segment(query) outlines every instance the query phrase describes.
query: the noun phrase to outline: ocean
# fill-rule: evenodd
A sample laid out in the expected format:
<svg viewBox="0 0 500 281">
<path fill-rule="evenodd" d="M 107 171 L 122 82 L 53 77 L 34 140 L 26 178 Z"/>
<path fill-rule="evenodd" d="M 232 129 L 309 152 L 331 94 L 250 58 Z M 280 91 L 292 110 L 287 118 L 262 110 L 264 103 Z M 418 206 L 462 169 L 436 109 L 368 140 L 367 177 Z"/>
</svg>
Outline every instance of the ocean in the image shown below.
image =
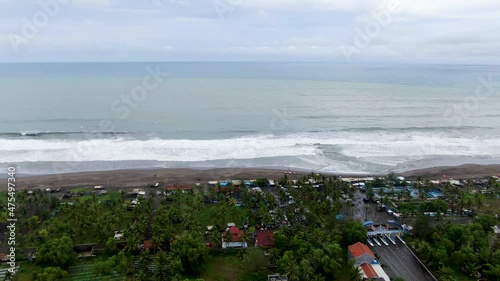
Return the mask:
<svg viewBox="0 0 500 281">
<path fill-rule="evenodd" d="M 271 168 L 288 168 L 312 171 L 361 174 L 399 172 L 420 168 L 470 163 L 485 164 L 500 164 L 500 66 L 383 64 L 295 63 L 68 63 L 0 64 L 0 83 L 2 106 L 0 113 L 0 168 L 6 171 L 8 166 L 16 166 L 21 174 L 47 174 L 96 170 L 166 168 L 262 167 Z"/>
</svg>

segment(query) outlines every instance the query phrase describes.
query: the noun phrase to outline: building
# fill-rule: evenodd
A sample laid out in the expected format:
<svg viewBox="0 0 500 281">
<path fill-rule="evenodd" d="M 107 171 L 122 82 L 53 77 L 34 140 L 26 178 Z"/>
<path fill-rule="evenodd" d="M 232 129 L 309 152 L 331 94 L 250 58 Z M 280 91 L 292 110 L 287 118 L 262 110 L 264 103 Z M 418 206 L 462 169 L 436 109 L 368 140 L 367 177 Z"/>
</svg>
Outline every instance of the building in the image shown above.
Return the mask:
<svg viewBox="0 0 500 281">
<path fill-rule="evenodd" d="M 268 281 L 288 281 L 287 277 L 285 276 L 283 276 L 279 274 L 274 274 L 272 275 L 268 275 Z"/>
<path fill-rule="evenodd" d="M 369 264 L 365 263 L 360 266 L 360 271 L 362 274 L 364 280 L 380 280 L 389 281 L 390 279 L 383 269 L 380 264 Z"/>
<path fill-rule="evenodd" d="M 390 281 L 390 279 L 381 266 L 374 253 L 364 244 L 359 242 L 349 246 L 348 249 L 348 258 L 353 258 L 356 262 L 355 264 L 358 268 L 363 277 L 363 280 L 373 280 Z"/>
<path fill-rule="evenodd" d="M 222 236 L 222 247 L 223 249 L 230 248 L 246 248 L 248 247 L 247 242 L 241 241 L 243 233 L 239 228 L 233 225 L 232 225 L 227 228 L 225 233 Z M 233 239 L 227 239 L 226 236 L 231 234 L 232 238 Z"/>
<path fill-rule="evenodd" d="M 149 249 L 153 249 L 153 244 L 151 240 L 144 240 L 143 244 L 143 248 L 144 250 Z"/>
<path fill-rule="evenodd" d="M 273 234 L 271 231 L 267 230 L 259 230 L 261 231 L 257 231 L 255 235 L 255 246 L 257 246 L 262 248 L 266 248 L 273 247 L 274 245 Z"/>
<path fill-rule="evenodd" d="M 497 238 L 500 239 L 500 228 L 499 226 L 496 226 L 492 227 Z"/>
<path fill-rule="evenodd" d="M 348 258 L 352 258 L 356 260 L 356 265 L 360 265 L 364 263 L 372 263 L 376 258 L 374 254 L 368 247 L 368 246 L 362 243 L 358 242 L 358 243 L 348 246 Z"/>
</svg>

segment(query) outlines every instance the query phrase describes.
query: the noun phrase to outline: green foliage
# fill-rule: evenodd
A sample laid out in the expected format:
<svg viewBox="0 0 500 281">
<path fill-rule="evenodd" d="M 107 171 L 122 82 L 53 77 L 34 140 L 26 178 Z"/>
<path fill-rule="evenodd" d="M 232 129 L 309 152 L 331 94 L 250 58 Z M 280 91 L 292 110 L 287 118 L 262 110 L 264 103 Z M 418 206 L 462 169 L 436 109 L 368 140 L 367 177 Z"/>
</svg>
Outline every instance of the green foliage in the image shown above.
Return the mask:
<svg viewBox="0 0 500 281">
<path fill-rule="evenodd" d="M 100 261 L 95 263 L 93 269 L 93 273 L 97 275 L 103 276 L 107 276 L 112 274 L 114 269 L 114 261 L 111 259 L 106 259 L 108 260 Z"/>
<path fill-rule="evenodd" d="M 64 269 L 68 268 L 76 259 L 76 254 L 73 250 L 73 242 L 68 236 L 63 236 L 63 237 L 51 240 L 46 243 L 41 245 L 37 252 L 36 261 L 38 265 L 47 266 L 60 267 Z"/>
<path fill-rule="evenodd" d="M 342 237 L 341 246 L 346 247 L 353 244 L 357 242 L 362 242 L 366 241 L 367 234 L 367 230 L 366 229 L 360 221 L 352 220 L 347 220 L 349 221 L 342 222 L 340 226 L 338 227 L 341 229 L 342 233 Z"/>
<path fill-rule="evenodd" d="M 104 256 L 108 257 L 88 265 L 89 275 L 105 278 L 117 278 L 126 276 L 131 264 L 130 258 L 116 248 L 116 241 L 112 238 L 114 231 L 122 230 L 130 252 L 136 252 L 149 230 L 155 254 L 144 254 L 148 262 L 141 263 L 135 275 L 138 280 L 147 280 L 147 268 L 153 264 L 158 268 L 155 279 L 164 280 L 167 274 L 183 281 L 190 276 L 202 276 L 209 280 L 237 280 L 241 281 L 266 280 L 268 262 L 279 266 L 272 271 L 288 275 L 289 280 L 358 280 L 356 269 L 345 260 L 346 246 L 366 239 L 366 231 L 360 222 L 348 220 L 344 221 L 335 220 L 335 215 L 341 213 L 345 206 L 342 202 L 342 197 L 354 198 L 356 190 L 349 184 L 335 178 L 326 178 L 313 174 L 297 180 L 301 188 L 277 189 L 275 194 L 249 192 L 246 188 L 237 193 L 230 189 L 218 190 L 175 191 L 159 204 L 155 204 L 153 195 L 143 199 L 133 211 L 126 211 L 124 194 L 118 193 L 104 204 L 100 202 L 102 197 L 86 196 L 84 200 L 74 200 L 74 205 L 60 205 L 44 192 L 19 192 L 20 238 L 26 236 L 27 245 L 38 248 L 37 264 L 43 266 L 58 266 L 65 268 L 74 261 L 73 241 L 105 244 Z M 444 275 L 454 270 L 463 270 L 467 275 L 479 272 L 486 278 L 495 280 L 500 270 L 500 251 L 491 236 L 491 226 L 497 223 L 491 216 L 479 216 L 474 223 L 466 226 L 448 224 L 431 228 L 429 217 L 419 216 L 414 224 L 416 237 L 413 245 L 417 254 L 434 270 Z M 208 251 L 202 235 L 209 225 L 216 226 L 204 236 L 217 247 L 222 243 L 219 231 L 229 222 L 254 225 L 264 223 L 274 224 L 279 230 L 274 233 L 275 247 L 271 252 L 271 256 L 264 256 L 260 249 L 249 248 L 245 251 L 215 249 L 206 263 Z M 400 197 L 407 202 L 399 202 L 399 212 L 406 216 L 427 211 L 445 213 L 448 207 L 458 209 L 473 206 L 477 211 L 482 204 L 482 196 L 466 193 L 462 196 L 457 188 L 450 186 L 443 188 L 448 200 L 432 200 L 421 204 L 409 198 L 409 192 Z M 373 187 L 386 187 L 385 179 L 378 179 L 367 185 L 367 196 L 372 197 Z M 71 243 L 55 242 L 50 238 L 65 236 Z M 244 231 L 242 239 L 251 241 L 252 230 Z M 268 185 L 267 179 L 259 179 L 254 184 L 263 187 Z M 290 182 L 286 175 L 278 183 L 290 187 Z M 308 181 L 311 177 L 321 185 L 315 187 Z M 286 207 L 290 196 L 294 197 L 295 204 Z M 381 201 L 389 200 L 391 187 Z M 420 194 L 425 194 L 423 186 L 417 185 Z M 243 207 L 235 207 L 236 202 L 242 202 Z M 284 222 L 286 217 L 291 226 Z M 168 271 L 165 264 L 170 264 Z"/>
<path fill-rule="evenodd" d="M 366 192 L 367 196 L 369 199 L 373 199 L 375 195 L 375 193 L 372 186 L 370 185 L 366 187 Z"/>
<path fill-rule="evenodd" d="M 442 280 L 452 280 L 443 276 L 449 275 L 450 268 L 455 268 L 459 269 L 466 274 L 473 276 L 481 272 L 488 276 L 496 274 L 498 269 L 496 265 L 500 263 L 500 250 L 496 250 L 493 246 L 494 237 L 489 227 L 492 222 L 488 216 L 479 216 L 475 223 L 465 225 L 453 224 L 448 224 L 428 230 L 423 234 L 419 233 L 419 239 L 413 244 L 417 253 L 428 266 L 435 270 L 439 271 L 443 277 Z M 425 218 L 420 218 L 420 226 L 425 225 L 422 222 Z"/>
<path fill-rule="evenodd" d="M 68 273 L 64 270 L 58 267 L 47 267 L 42 270 L 34 273 L 33 274 L 33 280 L 36 281 L 56 281 L 68 277 Z"/>
<path fill-rule="evenodd" d="M 202 238 L 203 237 L 195 233 L 185 232 L 173 243 L 172 250 L 174 258 L 173 262 L 177 262 L 180 261 L 184 273 L 189 274 L 196 274 L 200 272 L 203 266 L 205 260 L 208 254 L 208 248 Z"/>
<path fill-rule="evenodd" d="M 390 172 L 387 176 L 387 179 L 390 181 L 396 181 L 397 179 L 397 177 L 395 173 L 394 172 Z"/>
<path fill-rule="evenodd" d="M 266 178 L 260 178 L 258 179 L 253 183 L 259 187 L 267 187 L 269 184 L 269 180 Z"/>
<path fill-rule="evenodd" d="M 423 212 L 430 212 L 445 213 L 447 212 L 448 207 L 447 203 L 443 200 L 441 199 L 436 200 L 423 202 L 420 206 L 420 211 Z"/>
<path fill-rule="evenodd" d="M 336 278 L 339 270 L 342 266 L 345 254 L 341 247 L 331 234 L 321 229 L 315 229 L 311 231 L 307 231 L 304 229 L 298 228 L 293 231 L 275 233 L 275 244 L 276 248 L 274 254 L 278 256 L 277 265 L 281 272 L 285 272 L 290 281 L 301 280 L 332 280 Z"/>
<path fill-rule="evenodd" d="M 118 249 L 116 244 L 116 240 L 114 238 L 110 237 L 106 242 L 104 251 L 104 255 L 109 257 L 117 254 L 119 250 Z"/>
<path fill-rule="evenodd" d="M 488 278 L 488 280 L 495 280 L 495 278 L 499 278 L 500 276 L 500 263 L 495 263 L 497 264 L 486 264 L 485 267 L 486 268 L 483 272 L 484 276 Z"/>
<path fill-rule="evenodd" d="M 156 269 L 154 273 L 154 280 L 168 280 L 169 273 L 169 268 L 168 266 L 170 259 L 167 253 L 163 251 L 159 251 L 155 256 L 154 261 L 155 267 Z"/>
<path fill-rule="evenodd" d="M 268 264 L 268 260 L 264 254 L 264 252 L 259 248 L 248 248 L 242 259 L 242 268 L 243 276 L 246 276 L 246 280 L 259 280 L 258 277 L 262 278 L 263 274 L 265 277 L 266 268 Z"/>
<path fill-rule="evenodd" d="M 119 273 L 120 275 L 125 276 L 127 273 L 133 258 L 126 255 L 124 252 L 121 251 L 116 255 L 101 261 L 95 263 L 94 265 L 93 272 L 98 275 L 103 276 L 107 276 L 111 275 L 115 271 Z"/>
<path fill-rule="evenodd" d="M 111 258 L 113 261 L 115 270 L 123 276 L 127 274 L 130 264 L 131 263 L 133 258 L 129 256 L 128 256 L 123 252 L 121 251 L 115 256 Z"/>
<path fill-rule="evenodd" d="M 360 270 L 356 265 L 356 260 L 354 259 L 348 259 L 350 260 L 346 260 L 346 264 L 344 268 L 344 279 L 348 278 L 349 281 L 363 281 L 363 275 L 360 271 Z"/>
<path fill-rule="evenodd" d="M 385 180 L 381 178 L 378 178 L 374 180 L 371 185 L 373 187 L 379 188 L 381 187 L 385 187 L 386 185 Z"/>
<path fill-rule="evenodd" d="M 476 218 L 476 222 L 480 224 L 485 232 L 491 232 L 494 230 L 491 228 L 497 224 L 497 220 L 493 217 L 489 215 L 481 215 Z"/>
<path fill-rule="evenodd" d="M 428 240 L 432 234 L 433 230 L 430 225 L 430 218 L 427 216 L 422 215 L 424 214 L 419 214 L 416 219 L 414 227 L 414 233 L 419 237 L 425 240 Z"/>
</svg>

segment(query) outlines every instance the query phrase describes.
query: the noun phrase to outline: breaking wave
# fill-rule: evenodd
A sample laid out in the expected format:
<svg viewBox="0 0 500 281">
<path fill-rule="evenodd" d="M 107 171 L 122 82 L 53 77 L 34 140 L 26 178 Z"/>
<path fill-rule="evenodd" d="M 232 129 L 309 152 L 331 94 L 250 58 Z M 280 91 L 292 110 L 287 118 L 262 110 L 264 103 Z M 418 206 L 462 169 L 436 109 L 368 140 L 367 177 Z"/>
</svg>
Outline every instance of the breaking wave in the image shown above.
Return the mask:
<svg viewBox="0 0 500 281">
<path fill-rule="evenodd" d="M 128 133 L 124 132 L 95 132 L 89 131 L 91 132 L 79 131 L 72 132 L 64 131 L 22 131 L 20 132 L 14 132 L 0 133 L 0 138 L 3 137 L 30 137 L 53 136 L 60 136 L 62 137 L 68 135 L 124 135 Z"/>
<path fill-rule="evenodd" d="M 25 138 L 17 139 L 0 139 L 0 163 L 45 162 L 129 161 L 203 162 L 210 161 L 224 161 L 260 159 L 287 159 L 283 166 L 296 166 L 300 163 L 309 165 L 301 168 L 318 167 L 336 167 L 336 163 L 349 161 L 351 167 L 364 167 L 364 170 L 370 171 L 384 167 L 394 167 L 403 162 L 421 160 L 438 156 L 453 157 L 477 157 L 488 158 L 500 156 L 500 136 L 479 137 L 475 136 L 452 136 L 444 134 L 440 135 L 426 133 L 348 132 L 325 132 L 323 133 L 300 133 L 283 136 L 261 135 L 212 140 L 166 139 L 157 138 L 141 140 L 120 136 L 113 138 L 99 138 L 83 140 Z"/>
</svg>

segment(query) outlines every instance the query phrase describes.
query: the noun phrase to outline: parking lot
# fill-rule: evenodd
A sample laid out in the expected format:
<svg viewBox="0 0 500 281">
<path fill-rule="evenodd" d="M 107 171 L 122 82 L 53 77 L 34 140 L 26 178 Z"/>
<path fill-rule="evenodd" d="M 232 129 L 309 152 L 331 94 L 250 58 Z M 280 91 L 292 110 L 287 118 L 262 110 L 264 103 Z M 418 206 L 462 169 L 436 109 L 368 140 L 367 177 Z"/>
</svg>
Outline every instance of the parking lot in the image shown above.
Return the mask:
<svg viewBox="0 0 500 281">
<path fill-rule="evenodd" d="M 365 203 L 362 199 L 367 197 L 366 193 L 363 193 L 357 190 L 356 195 L 353 201 L 354 207 L 351 209 L 344 208 L 343 212 L 348 216 L 356 220 L 363 221 L 377 221 L 381 223 L 385 223 L 389 220 L 395 220 L 394 216 L 390 216 L 386 211 L 379 212 L 377 207 L 375 203 L 371 202 Z"/>
<path fill-rule="evenodd" d="M 386 245 L 370 247 L 371 249 L 377 256 L 382 265 L 386 265 L 384 269 L 391 278 L 401 277 L 406 281 L 435 281 L 435 279 L 433 278 L 413 255 L 409 249 L 400 241 L 396 239 L 396 245 L 390 244 L 387 247 Z"/>
</svg>

